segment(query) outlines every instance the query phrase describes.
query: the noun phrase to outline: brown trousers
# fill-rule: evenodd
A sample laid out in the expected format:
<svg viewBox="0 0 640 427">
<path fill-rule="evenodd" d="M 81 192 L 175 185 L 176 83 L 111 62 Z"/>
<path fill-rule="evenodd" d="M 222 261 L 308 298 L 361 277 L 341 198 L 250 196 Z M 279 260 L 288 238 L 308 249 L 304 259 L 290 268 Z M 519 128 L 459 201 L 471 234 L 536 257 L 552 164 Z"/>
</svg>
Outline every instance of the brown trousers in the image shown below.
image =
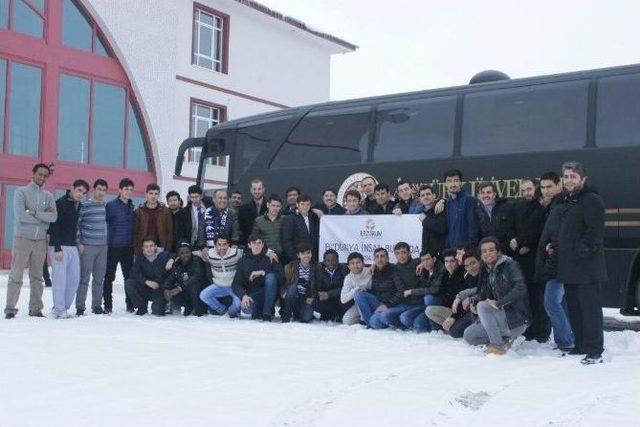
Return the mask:
<svg viewBox="0 0 640 427">
<path fill-rule="evenodd" d="M 42 297 L 43 291 L 43 265 L 46 255 L 47 244 L 45 240 L 33 240 L 17 237 L 15 237 L 13 243 L 11 269 L 8 282 L 5 314 L 18 312 L 17 306 L 23 281 L 24 268 L 28 266 L 29 270 L 30 284 L 30 290 L 29 313 L 35 313 L 42 311 L 43 307 Z"/>
</svg>

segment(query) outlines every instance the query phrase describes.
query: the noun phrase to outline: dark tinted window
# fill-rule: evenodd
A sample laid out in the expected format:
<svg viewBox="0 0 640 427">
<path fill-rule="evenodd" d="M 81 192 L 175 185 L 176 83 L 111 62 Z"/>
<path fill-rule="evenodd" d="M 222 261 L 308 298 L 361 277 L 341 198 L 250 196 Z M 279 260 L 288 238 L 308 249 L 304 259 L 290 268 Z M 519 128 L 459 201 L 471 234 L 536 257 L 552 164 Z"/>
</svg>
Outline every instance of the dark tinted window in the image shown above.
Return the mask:
<svg viewBox="0 0 640 427">
<path fill-rule="evenodd" d="M 447 157 L 452 156 L 454 129 L 456 97 L 442 97 L 415 101 L 383 104 L 379 105 L 377 114 L 378 140 L 373 152 L 373 159 L 376 162 L 426 159 Z"/>
<path fill-rule="evenodd" d="M 339 164 L 356 164 L 366 161 L 369 132 L 369 120 L 370 108 L 350 108 L 310 113 L 301 121 L 278 152 L 272 163 L 272 168 L 288 168 L 314 166 L 325 166 Z"/>
<path fill-rule="evenodd" d="M 640 74 L 603 78 L 598 81 L 598 97 L 596 131 L 596 145 L 601 147 L 627 146 L 640 144 Z"/>
<path fill-rule="evenodd" d="M 462 155 L 476 155 L 518 153 L 581 148 L 585 145 L 588 85 L 588 81 L 574 81 L 469 94 L 465 96 L 462 141 Z"/>
</svg>

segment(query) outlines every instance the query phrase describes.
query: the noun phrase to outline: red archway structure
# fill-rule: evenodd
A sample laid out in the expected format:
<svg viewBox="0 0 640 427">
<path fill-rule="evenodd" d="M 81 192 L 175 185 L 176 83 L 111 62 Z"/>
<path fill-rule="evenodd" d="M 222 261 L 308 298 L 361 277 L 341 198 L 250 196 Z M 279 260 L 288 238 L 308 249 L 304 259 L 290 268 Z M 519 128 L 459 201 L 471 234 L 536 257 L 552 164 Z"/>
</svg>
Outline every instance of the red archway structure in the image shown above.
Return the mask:
<svg viewBox="0 0 640 427">
<path fill-rule="evenodd" d="M 155 167 L 149 143 L 148 133 L 128 76 L 103 32 L 78 0 L 0 0 L 0 266 L 5 268 L 9 266 L 13 224 L 12 203 L 15 188 L 28 182 L 33 164 L 55 162 L 55 172 L 47 185 L 48 189 L 59 194 L 76 179 L 83 178 L 91 183 L 98 177 L 108 180 L 110 191 L 116 191 L 119 180 L 126 175 L 136 182 L 136 193 L 141 196 L 147 184 L 156 181 Z"/>
</svg>

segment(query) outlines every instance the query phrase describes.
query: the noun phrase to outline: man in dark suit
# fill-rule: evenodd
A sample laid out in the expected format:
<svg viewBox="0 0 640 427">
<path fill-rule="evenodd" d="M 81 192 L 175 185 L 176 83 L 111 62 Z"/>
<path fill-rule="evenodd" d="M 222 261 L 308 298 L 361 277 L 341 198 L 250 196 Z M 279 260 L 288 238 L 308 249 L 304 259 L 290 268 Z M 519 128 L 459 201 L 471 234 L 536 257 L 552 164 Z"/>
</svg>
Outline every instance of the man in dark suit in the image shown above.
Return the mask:
<svg viewBox="0 0 640 427">
<path fill-rule="evenodd" d="M 290 260 L 295 260 L 297 256 L 296 248 L 300 243 L 305 243 L 311 246 L 314 261 L 318 259 L 319 225 L 319 218 L 311 211 L 311 199 L 308 195 L 304 194 L 298 197 L 297 206 L 298 213 L 294 215 L 290 215 L 284 218 L 282 233 L 282 240 L 285 253 Z"/>
<path fill-rule="evenodd" d="M 267 205 L 264 197 L 265 191 L 264 183 L 259 179 L 253 179 L 251 183 L 250 191 L 252 198 L 249 202 L 241 206 L 239 210 L 238 217 L 240 232 L 240 244 L 246 244 L 248 238 L 251 233 L 255 219 L 260 215 L 263 215 L 267 210 Z"/>
</svg>

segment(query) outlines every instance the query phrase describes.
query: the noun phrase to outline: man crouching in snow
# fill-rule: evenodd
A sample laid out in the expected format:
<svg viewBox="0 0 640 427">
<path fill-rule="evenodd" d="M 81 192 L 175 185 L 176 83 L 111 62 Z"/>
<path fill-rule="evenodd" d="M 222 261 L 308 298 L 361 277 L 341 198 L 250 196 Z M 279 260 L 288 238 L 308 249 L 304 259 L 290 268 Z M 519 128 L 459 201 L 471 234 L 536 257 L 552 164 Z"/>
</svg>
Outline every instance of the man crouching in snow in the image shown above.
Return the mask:
<svg viewBox="0 0 640 427">
<path fill-rule="evenodd" d="M 482 274 L 478 288 L 478 292 L 474 297 L 479 321 L 468 327 L 464 332 L 464 340 L 471 345 L 479 345 L 488 344 L 484 352 L 495 354 L 505 354 L 515 339 L 524 333 L 529 323 L 529 313 L 527 295 L 527 290 L 521 269 L 517 262 L 502 254 L 500 250 L 500 243 L 496 238 L 489 236 L 480 241 L 481 256 L 486 268 L 486 274 Z"/>
<path fill-rule="evenodd" d="M 200 259 L 193 256 L 190 245 L 186 240 L 182 240 L 177 245 L 177 257 L 174 263 L 170 274 L 167 280 L 164 284 L 164 297 L 167 302 L 171 302 L 174 307 L 184 307 L 183 315 L 188 316 L 193 313 L 197 316 L 203 316 L 206 312 L 206 308 L 204 304 L 200 299 L 200 294 L 206 283 L 206 279 L 204 275 Z"/>
<path fill-rule="evenodd" d="M 129 277 L 125 283 L 125 290 L 131 299 L 133 307 L 137 309 L 136 315 L 143 315 L 147 313 L 149 300 L 152 300 L 152 314 L 159 315 L 164 315 L 166 304 L 163 291 L 163 285 L 169 277 L 174 261 L 169 252 L 163 251 L 157 247 L 154 236 L 145 236 L 142 240 L 142 252 L 137 254 Z"/>
</svg>

